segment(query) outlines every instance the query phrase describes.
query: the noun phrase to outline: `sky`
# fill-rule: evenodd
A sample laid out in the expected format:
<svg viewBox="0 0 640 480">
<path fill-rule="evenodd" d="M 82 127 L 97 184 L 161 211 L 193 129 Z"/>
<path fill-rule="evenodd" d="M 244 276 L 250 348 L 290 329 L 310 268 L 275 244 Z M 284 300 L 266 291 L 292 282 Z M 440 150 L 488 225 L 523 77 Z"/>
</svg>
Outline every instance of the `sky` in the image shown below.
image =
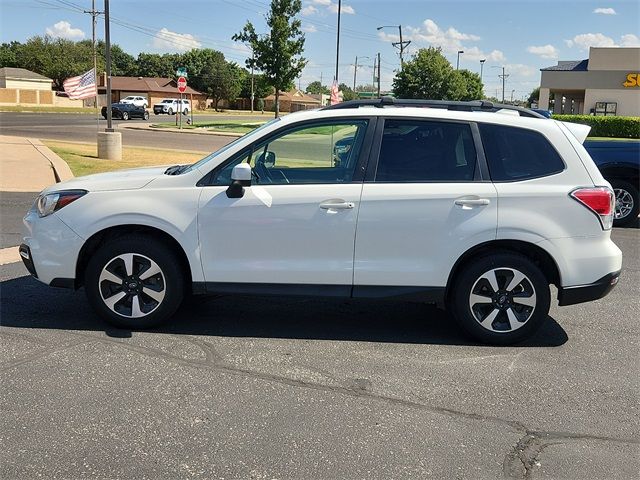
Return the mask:
<svg viewBox="0 0 640 480">
<path fill-rule="evenodd" d="M 502 96 L 502 82 L 498 77 L 504 66 L 506 75 L 505 98 L 521 99 L 527 96 L 540 82 L 540 68 L 555 65 L 558 60 L 576 60 L 588 58 L 589 46 L 640 46 L 640 2 L 636 0 L 609 1 L 567 0 L 546 1 L 542 0 L 454 0 L 442 1 L 420 0 L 343 0 L 342 6 L 338 80 L 353 86 L 355 60 L 358 56 L 357 84 L 372 83 L 373 58 L 380 52 L 382 89 L 390 89 L 394 74 L 400 67 L 399 51 L 390 44 L 398 39 L 398 25 L 402 26 L 403 40 L 412 40 L 404 55 L 406 61 L 420 48 L 438 45 L 455 69 L 459 49 L 465 52 L 460 55 L 460 66 L 480 74 L 480 59 L 487 59 L 482 70 L 486 96 Z M 243 64 L 249 52 L 246 47 L 231 40 L 232 35 L 240 31 L 248 19 L 253 23 L 257 32 L 266 32 L 265 16 L 270 0 L 110 0 L 112 41 L 134 56 L 141 52 L 181 52 L 194 48 L 212 48 L 222 51 L 228 60 Z M 0 42 L 25 41 L 30 37 L 43 34 L 75 40 L 91 38 L 91 16 L 82 12 L 91 9 L 91 0 L 0 0 Z M 302 88 L 313 81 L 322 79 L 324 84 L 330 84 L 335 73 L 336 51 L 337 0 L 303 0 L 300 16 L 306 39 L 304 57 L 309 61 L 299 81 Z M 98 22 L 97 37 L 104 38 L 104 23 L 101 17 Z M 96 10 L 103 10 L 105 0 L 96 0 Z M 376 27 L 390 25 L 380 30 Z"/>
</svg>

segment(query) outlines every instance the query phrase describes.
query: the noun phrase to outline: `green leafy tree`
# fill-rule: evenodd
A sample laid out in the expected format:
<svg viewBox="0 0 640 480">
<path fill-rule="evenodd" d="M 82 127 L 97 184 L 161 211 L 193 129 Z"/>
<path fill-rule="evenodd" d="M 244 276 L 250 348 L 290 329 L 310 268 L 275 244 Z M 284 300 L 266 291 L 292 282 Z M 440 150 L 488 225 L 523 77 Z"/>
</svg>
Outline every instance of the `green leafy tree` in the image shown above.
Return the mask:
<svg viewBox="0 0 640 480">
<path fill-rule="evenodd" d="M 310 82 L 306 89 L 306 93 L 309 94 L 328 94 L 330 93 L 330 89 L 326 86 L 322 85 L 323 84 L 319 81 Z"/>
<path fill-rule="evenodd" d="M 236 64 L 224 62 L 226 63 L 219 65 L 216 71 L 212 73 L 207 77 L 209 81 L 206 86 L 205 92 L 212 98 L 214 108 L 217 112 L 220 100 L 235 100 L 241 92 L 240 67 Z"/>
<path fill-rule="evenodd" d="M 254 74 L 254 99 L 261 99 L 267 97 L 273 92 L 273 88 L 267 82 L 263 75 L 259 74 Z M 251 74 L 242 68 L 241 73 L 241 91 L 238 97 L 245 98 L 251 98 Z"/>
<path fill-rule="evenodd" d="M 176 54 L 169 54 L 161 55 L 153 53 L 146 53 L 142 52 L 138 56 L 136 61 L 137 65 L 137 76 L 150 77 L 166 77 L 173 78 L 177 67 L 180 66 L 180 56 Z"/>
<path fill-rule="evenodd" d="M 539 101 L 540 87 L 536 87 L 529 95 L 528 100 L 527 98 L 527 103 L 529 106 L 533 103 L 538 103 Z"/>
<path fill-rule="evenodd" d="M 29 39 L 16 53 L 16 62 L 17 66 L 33 71 L 52 79 L 56 90 L 62 90 L 62 85 L 65 79 L 85 72 L 93 67 L 92 49 L 86 44 L 58 38 L 54 39 L 48 36 L 37 36 Z"/>
<path fill-rule="evenodd" d="M 359 85 L 356 87 L 356 91 L 359 92 L 377 92 L 377 86 L 374 86 L 369 84 L 367 85 Z"/>
<path fill-rule="evenodd" d="M 2 43 L 0 46 L 0 67 L 19 67 L 17 62 L 18 52 L 22 47 L 21 42 L 13 41 L 9 43 Z"/>
<path fill-rule="evenodd" d="M 358 98 L 357 94 L 353 91 L 353 89 L 344 83 L 340 83 L 338 87 L 339 89 L 342 93 L 342 97 L 343 101 L 345 101 L 354 100 Z"/>
<path fill-rule="evenodd" d="M 251 45 L 254 55 L 255 65 L 263 74 L 268 83 L 275 91 L 275 116 L 279 117 L 279 92 L 287 89 L 300 74 L 307 61 L 301 56 L 303 52 L 305 39 L 301 29 L 301 21 L 296 18 L 302 7 L 301 0 L 272 0 L 269 11 L 266 16 L 266 22 L 270 32 L 264 35 L 258 35 L 253 24 L 248 21 L 241 32 L 233 36 L 232 40 Z M 247 60 L 247 66 L 251 66 L 252 60 Z"/>
<path fill-rule="evenodd" d="M 463 85 L 462 86 L 464 90 L 461 96 L 455 99 L 466 101 L 479 100 L 483 98 L 484 94 L 483 92 L 484 86 L 480 78 L 479 74 L 464 69 L 453 72 L 461 79 Z"/>
<path fill-rule="evenodd" d="M 233 101 L 240 93 L 241 87 L 242 69 L 235 64 L 227 62 L 221 52 L 211 49 L 194 49 L 183 54 L 179 64 L 187 69 L 190 85 L 195 89 L 204 93 L 213 100 L 213 107 L 217 112 L 220 101 L 225 100 Z"/>
<path fill-rule="evenodd" d="M 404 63 L 403 69 L 396 74 L 393 83 L 394 94 L 399 98 L 409 98 L 443 100 L 456 100 L 462 98 L 465 94 L 465 85 L 460 75 L 455 75 L 455 71 L 447 59 L 442 55 L 441 48 L 430 47 L 418 51 L 410 61 Z"/>
</svg>

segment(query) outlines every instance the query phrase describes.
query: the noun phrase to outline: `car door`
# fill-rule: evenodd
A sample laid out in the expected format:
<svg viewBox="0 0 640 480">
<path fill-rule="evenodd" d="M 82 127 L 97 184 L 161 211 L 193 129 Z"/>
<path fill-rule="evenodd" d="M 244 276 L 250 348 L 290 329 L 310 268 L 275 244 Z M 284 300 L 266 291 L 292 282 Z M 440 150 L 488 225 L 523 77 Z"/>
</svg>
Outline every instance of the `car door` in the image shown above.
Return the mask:
<svg viewBox="0 0 640 480">
<path fill-rule="evenodd" d="M 363 162 L 368 158 L 373 128 L 372 119 L 356 118 L 307 122 L 282 129 L 266 138 L 258 141 L 211 172 L 209 184 L 204 187 L 200 200 L 198 219 L 199 238 L 204 275 L 209 289 L 217 290 L 223 283 L 275 285 L 284 289 L 295 287 L 298 292 L 308 287 L 313 294 L 324 288 L 324 293 L 349 296 L 352 284 L 354 239 L 364 171 Z M 243 198 L 228 198 L 226 191 L 231 182 L 231 169 L 241 162 L 249 162 L 254 169 L 252 185 L 245 188 Z M 336 156 L 336 143 L 350 137 L 354 139 L 349 153 Z"/>
<path fill-rule="evenodd" d="M 496 191 L 487 174 L 477 128 L 474 124 L 425 119 L 389 118 L 378 124 L 377 145 L 373 148 L 375 160 L 369 163 L 371 167 L 363 188 L 357 228 L 354 271 L 354 295 L 364 294 L 373 295 L 377 289 L 383 296 L 389 287 L 444 287 L 454 263 L 470 247 L 496 238 L 497 216 Z"/>
</svg>

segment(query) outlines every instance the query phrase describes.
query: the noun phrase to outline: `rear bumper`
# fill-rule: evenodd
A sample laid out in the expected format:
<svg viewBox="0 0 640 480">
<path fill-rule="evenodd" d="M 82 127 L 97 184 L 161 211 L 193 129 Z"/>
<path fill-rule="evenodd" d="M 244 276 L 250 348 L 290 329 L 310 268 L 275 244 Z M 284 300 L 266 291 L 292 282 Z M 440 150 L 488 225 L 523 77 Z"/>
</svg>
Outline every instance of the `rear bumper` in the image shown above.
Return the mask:
<svg viewBox="0 0 640 480">
<path fill-rule="evenodd" d="M 564 306 L 587 302 L 599 299 L 604 297 L 617 285 L 621 271 L 617 271 L 608 274 L 591 284 L 569 287 L 563 287 L 558 290 L 558 300 L 560 306 Z"/>
</svg>

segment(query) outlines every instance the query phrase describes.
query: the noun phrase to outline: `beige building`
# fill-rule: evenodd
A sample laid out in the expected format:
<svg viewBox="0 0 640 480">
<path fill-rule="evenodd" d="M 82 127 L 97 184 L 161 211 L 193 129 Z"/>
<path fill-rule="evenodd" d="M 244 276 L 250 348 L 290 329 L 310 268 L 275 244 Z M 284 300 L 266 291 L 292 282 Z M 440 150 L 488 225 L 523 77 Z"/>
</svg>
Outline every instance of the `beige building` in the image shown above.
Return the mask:
<svg viewBox="0 0 640 480">
<path fill-rule="evenodd" d="M 588 59 L 573 61 L 559 61 L 557 65 L 541 69 L 541 83 L 539 101 L 539 108 L 553 110 L 554 113 L 632 116 L 640 116 L 640 48 L 632 47 L 591 47 Z M 550 95 L 556 99 L 550 101 Z"/>
<path fill-rule="evenodd" d="M 52 80 L 46 77 L 26 69 L 9 67 L 2 67 L 0 70 L 0 88 L 16 89 L 52 91 Z"/>
</svg>

